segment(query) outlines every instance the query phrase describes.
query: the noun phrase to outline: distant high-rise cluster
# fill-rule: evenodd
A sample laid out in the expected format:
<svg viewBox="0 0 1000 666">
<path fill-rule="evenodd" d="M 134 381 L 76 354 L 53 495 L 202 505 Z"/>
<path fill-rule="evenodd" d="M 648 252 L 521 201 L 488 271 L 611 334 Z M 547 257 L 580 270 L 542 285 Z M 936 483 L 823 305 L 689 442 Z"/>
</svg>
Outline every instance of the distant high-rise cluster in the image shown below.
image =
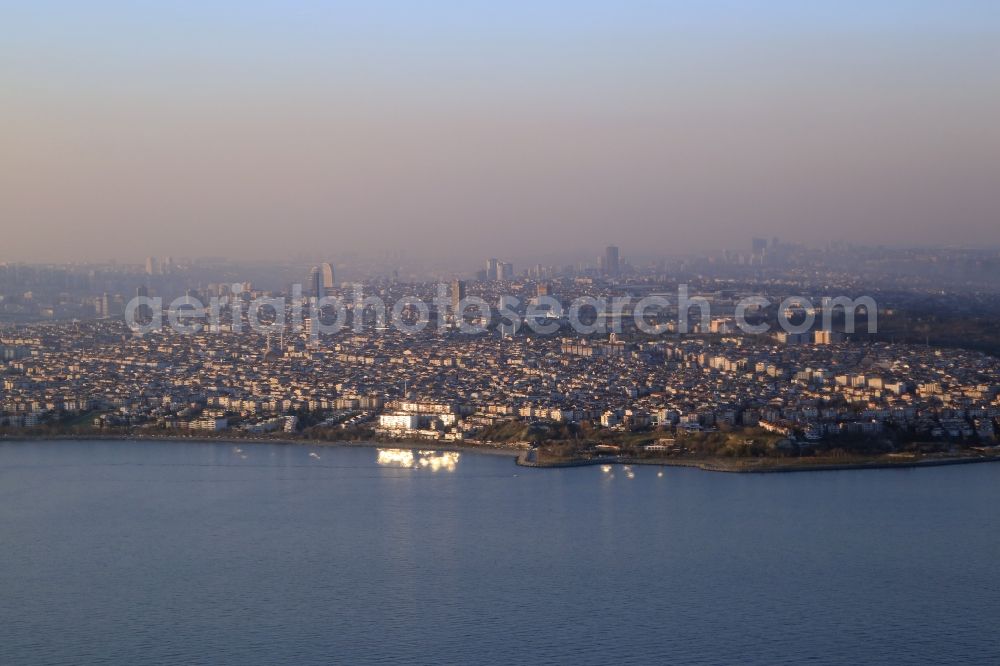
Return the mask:
<svg viewBox="0 0 1000 666">
<path fill-rule="evenodd" d="M 123 298 L 119 295 L 113 295 L 105 291 L 95 302 L 95 313 L 100 318 L 110 318 L 122 315 L 124 307 Z"/>
<path fill-rule="evenodd" d="M 332 266 L 329 262 L 325 262 L 312 268 L 309 274 L 307 285 L 308 296 L 319 298 L 330 294 L 335 287 L 334 270 Z"/>
<path fill-rule="evenodd" d="M 485 273 L 483 277 L 486 281 L 506 280 L 510 280 L 514 278 L 513 264 L 501 261 L 496 258 L 491 258 L 487 260 Z"/>
<path fill-rule="evenodd" d="M 174 264 L 172 257 L 168 256 L 160 259 L 154 256 L 147 256 L 145 263 L 145 271 L 147 275 L 167 275 L 173 272 Z"/>
</svg>

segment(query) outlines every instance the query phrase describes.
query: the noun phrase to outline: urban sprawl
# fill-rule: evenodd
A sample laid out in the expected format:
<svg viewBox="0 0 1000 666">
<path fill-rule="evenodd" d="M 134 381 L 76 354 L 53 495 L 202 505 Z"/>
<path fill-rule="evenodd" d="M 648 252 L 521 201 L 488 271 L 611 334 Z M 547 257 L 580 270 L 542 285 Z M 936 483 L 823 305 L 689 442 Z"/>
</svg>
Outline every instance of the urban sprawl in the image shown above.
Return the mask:
<svg viewBox="0 0 1000 666">
<path fill-rule="evenodd" d="M 647 316 L 662 325 L 658 335 L 638 328 L 631 312 L 586 311 L 587 331 L 569 325 L 563 312 L 549 312 L 550 334 L 540 334 L 524 323 L 532 305 L 543 299 L 567 304 L 574 299 L 642 298 L 671 292 L 677 280 L 624 265 L 610 246 L 595 269 L 564 272 L 536 267 L 515 276 L 511 265 L 491 259 L 478 275 L 448 281 L 451 304 L 441 302 L 437 283 L 385 278 L 358 280 L 367 293 L 389 302 L 424 298 L 437 325 L 416 332 L 388 325 L 371 304 L 357 304 L 347 293 L 358 285 L 336 284 L 332 264 L 320 264 L 307 273 L 301 297 L 222 280 L 185 291 L 188 296 L 222 301 L 223 319 L 192 334 L 164 326 L 139 334 L 124 319 L 125 294 L 95 296 L 93 317 L 14 324 L 0 330 L 0 425 L 6 430 L 248 436 L 343 436 L 528 446 L 532 432 L 579 438 L 582 426 L 597 446 L 621 433 L 648 433 L 642 447 L 665 454 L 681 451 L 684 438 L 711 433 L 765 433 L 787 450 L 866 437 L 992 445 L 1000 409 L 1000 359 L 978 351 L 877 339 L 861 324 L 854 336 L 820 324 L 808 303 L 779 313 L 782 295 L 815 293 L 815 283 L 769 281 L 768 306 L 741 313 L 758 324 L 780 318 L 801 324 L 793 333 L 776 326 L 763 333 L 748 333 L 735 325 L 738 305 L 752 295 L 745 280 L 702 278 L 691 297 L 711 306 L 710 317 L 697 308 L 664 307 Z M 288 309 L 305 308 L 302 321 L 262 328 L 247 325 L 247 309 L 233 304 L 281 295 Z M 316 326 L 330 313 L 316 312 L 316 297 L 342 297 L 351 325 L 333 334 L 316 333 Z M 494 304 L 507 294 L 520 304 L 501 320 L 474 310 L 460 313 L 459 300 L 474 296 Z M 162 267 L 150 259 L 134 295 L 148 296 Z M 754 255 L 738 264 L 758 274 L 767 247 L 754 244 Z M 459 330 L 462 322 L 480 325 L 476 335 Z M 867 322 L 879 314 L 862 310 L 857 315 Z M 421 314 L 404 307 L 403 320 Z"/>
</svg>

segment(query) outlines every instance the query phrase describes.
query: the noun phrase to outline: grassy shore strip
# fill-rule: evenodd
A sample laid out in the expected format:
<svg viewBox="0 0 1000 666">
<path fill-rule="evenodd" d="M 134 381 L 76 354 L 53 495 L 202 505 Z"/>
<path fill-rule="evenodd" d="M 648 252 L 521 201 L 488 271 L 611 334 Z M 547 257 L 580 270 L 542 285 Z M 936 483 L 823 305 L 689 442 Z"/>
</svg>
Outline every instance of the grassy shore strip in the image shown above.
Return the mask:
<svg viewBox="0 0 1000 666">
<path fill-rule="evenodd" d="M 15 434 L 11 435 L 0 435 L 0 442 L 61 441 L 107 441 L 212 443 L 229 445 L 260 444 L 289 445 L 312 447 L 324 447 L 419 450 L 470 452 L 504 456 L 515 458 L 524 449 L 492 444 L 448 443 L 430 440 L 319 440 L 299 438 L 235 437 L 175 436 L 159 434 L 155 435 L 139 434 L 106 434 L 84 435 L 54 434 L 44 435 Z"/>
<path fill-rule="evenodd" d="M 689 467 L 706 471 L 732 473 L 776 473 L 799 472 L 838 471 L 865 469 L 889 469 L 929 467 L 992 462 L 1000 462 L 1000 455 L 939 458 L 906 459 L 868 458 L 851 461 L 831 460 L 827 462 L 799 459 L 785 461 L 757 460 L 700 459 L 695 460 L 611 458 L 557 460 L 541 462 L 527 461 L 527 452 L 523 452 L 517 456 L 517 465 L 534 468 L 563 468 L 612 464 L 623 465 L 637 465 L 669 467 Z"/>
</svg>

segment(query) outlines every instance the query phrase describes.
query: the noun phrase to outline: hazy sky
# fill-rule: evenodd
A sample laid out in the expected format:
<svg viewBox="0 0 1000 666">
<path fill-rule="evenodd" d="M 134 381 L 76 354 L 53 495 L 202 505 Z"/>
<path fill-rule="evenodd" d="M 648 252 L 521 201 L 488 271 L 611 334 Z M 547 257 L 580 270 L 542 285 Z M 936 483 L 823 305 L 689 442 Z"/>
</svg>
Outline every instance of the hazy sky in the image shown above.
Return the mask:
<svg viewBox="0 0 1000 666">
<path fill-rule="evenodd" d="M 120 259 L 138 262 L 146 255 L 284 257 L 303 252 L 406 250 L 438 256 L 518 255 L 577 250 L 593 254 L 610 241 L 627 253 L 746 247 L 752 234 L 809 242 L 1000 244 L 1000 2 L 985 0 L 562 2 L 173 2 L 132 0 L 127 2 L 25 2 L 0 4 L 0 260 Z"/>
</svg>

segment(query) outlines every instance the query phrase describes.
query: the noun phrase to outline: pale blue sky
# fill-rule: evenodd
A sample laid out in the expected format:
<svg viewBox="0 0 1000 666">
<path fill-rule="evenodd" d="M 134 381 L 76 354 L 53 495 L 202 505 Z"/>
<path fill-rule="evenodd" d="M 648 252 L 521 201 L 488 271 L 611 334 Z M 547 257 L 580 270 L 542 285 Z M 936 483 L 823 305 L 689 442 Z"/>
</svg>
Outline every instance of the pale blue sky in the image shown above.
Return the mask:
<svg viewBox="0 0 1000 666">
<path fill-rule="evenodd" d="M 0 140 L 0 215 L 5 233 L 0 259 L 63 259 L 240 253 L 254 257 L 274 252 L 273 233 L 284 232 L 289 250 L 353 247 L 362 252 L 408 248 L 427 254 L 511 252 L 530 241 L 542 251 L 582 251 L 613 241 L 634 250 L 736 247 L 752 234 L 780 235 L 793 240 L 1000 244 L 1000 82 L 1000 2 L 873 0 L 862 2 L 213 2 L 0 2 Z"/>
</svg>

